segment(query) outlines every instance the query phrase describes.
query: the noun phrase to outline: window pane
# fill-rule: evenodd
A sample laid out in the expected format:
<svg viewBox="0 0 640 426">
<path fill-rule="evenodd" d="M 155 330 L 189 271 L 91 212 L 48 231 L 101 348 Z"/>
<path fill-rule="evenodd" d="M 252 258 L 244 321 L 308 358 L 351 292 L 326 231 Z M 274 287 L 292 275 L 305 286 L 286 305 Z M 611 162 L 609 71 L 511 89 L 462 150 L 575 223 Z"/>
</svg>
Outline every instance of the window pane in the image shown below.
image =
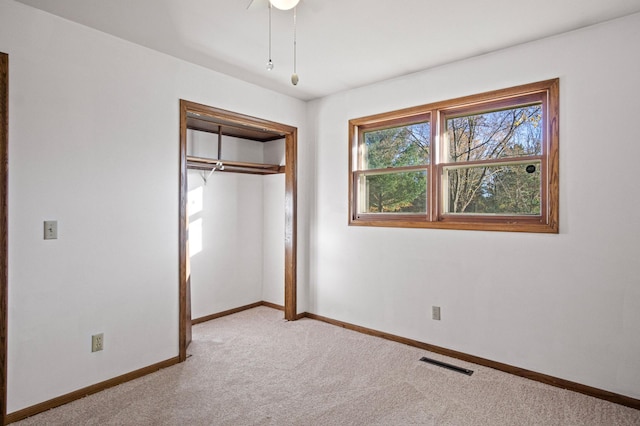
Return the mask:
<svg viewBox="0 0 640 426">
<path fill-rule="evenodd" d="M 448 162 L 472 161 L 523 156 L 542 155 L 542 107 L 539 103 L 535 105 L 448 119 L 446 121 L 448 141 Z"/>
<path fill-rule="evenodd" d="M 445 202 L 446 206 L 445 213 L 488 214 L 513 215 L 539 215 L 541 211 L 541 184 L 540 161 L 528 163 L 489 165 L 461 168 L 446 168 L 444 172 Z"/>
<path fill-rule="evenodd" d="M 363 169 L 379 169 L 393 167 L 424 165 L 429 164 L 430 136 L 430 122 L 424 122 L 410 125 L 366 132 L 364 133 L 363 160 Z"/>
<path fill-rule="evenodd" d="M 359 194 L 358 213 L 426 213 L 427 203 L 426 198 L 427 174 L 425 170 L 406 172 L 360 175 L 358 184 L 359 188 Z"/>
</svg>

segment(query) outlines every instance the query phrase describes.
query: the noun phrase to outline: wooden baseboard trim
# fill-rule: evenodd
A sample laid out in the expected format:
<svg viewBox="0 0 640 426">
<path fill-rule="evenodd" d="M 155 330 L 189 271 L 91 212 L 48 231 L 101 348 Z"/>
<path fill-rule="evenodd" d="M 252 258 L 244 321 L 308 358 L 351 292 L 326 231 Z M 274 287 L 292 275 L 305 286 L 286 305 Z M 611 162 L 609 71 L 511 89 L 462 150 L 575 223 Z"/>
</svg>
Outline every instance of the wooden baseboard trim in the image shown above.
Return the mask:
<svg viewBox="0 0 640 426">
<path fill-rule="evenodd" d="M 250 304 L 220 312 L 209 315 L 195 319 L 192 319 L 192 325 L 194 325 L 212 320 L 240 312 L 257 307 L 264 306 L 279 310 L 284 311 L 284 306 L 275 304 L 270 302 L 262 301 Z M 304 314 L 301 315 L 304 316 Z"/>
<path fill-rule="evenodd" d="M 491 368 L 539 382 L 605 400 L 628 407 L 640 410 L 640 400 L 578 383 L 540 373 L 498 362 L 437 346 L 391 334 L 309 313 L 304 313 L 304 317 L 324 322 L 347 329 L 393 341 L 465 361 Z"/>
<path fill-rule="evenodd" d="M 179 358 L 175 357 L 131 372 L 122 375 L 72 392 L 15 412 L 8 414 L 5 419 L 5 424 L 12 423 L 43 412 L 48 410 L 71 402 L 101 391 L 152 373 L 179 363 Z"/>
<path fill-rule="evenodd" d="M 269 302 L 263 301 L 262 300 L 261 305 L 264 306 L 268 307 L 282 311 L 284 311 L 284 306 Z"/>
<path fill-rule="evenodd" d="M 192 319 L 192 325 L 194 325 L 205 322 L 222 317 L 226 316 L 263 305 L 266 302 L 256 302 L 254 303 L 235 308 L 220 312 L 209 315 L 195 319 Z"/>
</svg>

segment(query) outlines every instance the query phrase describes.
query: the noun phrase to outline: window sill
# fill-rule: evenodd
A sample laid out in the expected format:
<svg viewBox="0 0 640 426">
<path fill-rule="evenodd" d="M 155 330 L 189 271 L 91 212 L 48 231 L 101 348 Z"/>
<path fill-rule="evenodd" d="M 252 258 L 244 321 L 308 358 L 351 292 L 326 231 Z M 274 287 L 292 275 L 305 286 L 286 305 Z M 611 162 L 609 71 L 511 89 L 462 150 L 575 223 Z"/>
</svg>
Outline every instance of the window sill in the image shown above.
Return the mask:
<svg viewBox="0 0 640 426">
<path fill-rule="evenodd" d="M 410 220 L 406 218 L 391 219 L 385 218 L 368 218 L 364 219 L 350 219 L 349 226 L 387 227 L 402 228 L 414 228 L 437 229 L 491 231 L 516 232 L 535 233 L 546 233 L 559 234 L 557 223 L 548 224 L 540 222 L 539 218 L 534 219 L 530 218 L 508 222 L 502 220 L 499 222 L 480 222 L 464 221 L 459 219 L 453 220 L 429 221 L 425 219 L 421 220 Z"/>
</svg>

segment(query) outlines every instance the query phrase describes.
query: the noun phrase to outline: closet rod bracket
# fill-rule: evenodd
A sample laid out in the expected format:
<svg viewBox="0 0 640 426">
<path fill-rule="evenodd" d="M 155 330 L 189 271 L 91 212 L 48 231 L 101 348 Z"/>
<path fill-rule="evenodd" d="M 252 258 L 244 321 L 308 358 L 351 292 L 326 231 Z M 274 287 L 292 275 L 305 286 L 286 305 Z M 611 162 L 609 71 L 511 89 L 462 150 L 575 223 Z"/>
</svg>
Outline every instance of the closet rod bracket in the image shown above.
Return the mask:
<svg viewBox="0 0 640 426">
<path fill-rule="evenodd" d="M 205 186 L 207 183 L 207 181 L 216 170 L 224 171 L 224 164 L 220 161 L 219 161 L 215 163 L 210 172 L 205 176 L 205 172 L 202 172 L 201 176 L 202 176 Z"/>
</svg>

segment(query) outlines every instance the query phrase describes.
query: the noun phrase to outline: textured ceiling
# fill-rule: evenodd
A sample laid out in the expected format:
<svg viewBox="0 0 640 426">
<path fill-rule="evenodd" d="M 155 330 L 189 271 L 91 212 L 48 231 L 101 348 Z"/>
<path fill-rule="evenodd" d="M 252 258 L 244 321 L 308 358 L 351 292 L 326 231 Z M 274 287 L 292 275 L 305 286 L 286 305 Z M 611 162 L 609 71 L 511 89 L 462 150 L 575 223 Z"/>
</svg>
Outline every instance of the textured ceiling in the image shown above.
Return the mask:
<svg viewBox="0 0 640 426">
<path fill-rule="evenodd" d="M 640 11 L 640 0 L 538 0 L 534 2 L 517 0 L 456 0 L 442 1 L 418 0 L 302 0 L 297 9 L 298 39 L 297 71 L 301 80 L 295 88 L 290 81 L 293 65 L 293 11 L 272 10 L 272 58 L 275 64 L 274 71 L 266 71 L 268 55 L 268 10 L 265 0 L 259 0 L 249 9 L 247 0 L 19 0 L 23 3 L 144 46 L 288 95 L 307 100 L 372 83 L 572 30 Z"/>
</svg>

